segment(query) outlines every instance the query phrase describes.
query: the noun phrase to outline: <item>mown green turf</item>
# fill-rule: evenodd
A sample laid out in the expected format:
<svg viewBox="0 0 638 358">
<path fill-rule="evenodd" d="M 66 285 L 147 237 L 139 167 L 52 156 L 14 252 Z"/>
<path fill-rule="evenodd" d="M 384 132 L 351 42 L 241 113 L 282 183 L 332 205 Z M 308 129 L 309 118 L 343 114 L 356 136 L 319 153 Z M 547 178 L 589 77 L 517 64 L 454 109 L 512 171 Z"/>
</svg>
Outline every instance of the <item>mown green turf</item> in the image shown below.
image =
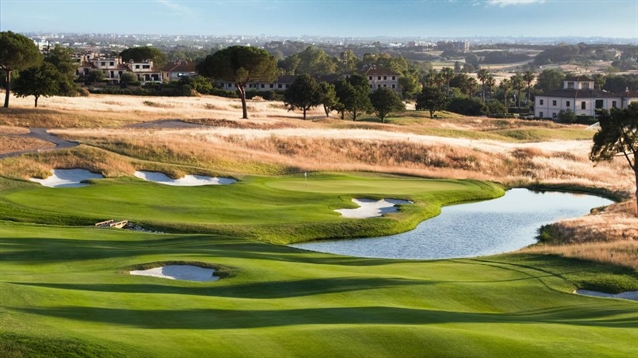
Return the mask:
<svg viewBox="0 0 638 358">
<path fill-rule="evenodd" d="M 425 262 L 353 258 L 306 252 L 286 247 L 211 235 L 148 234 L 117 230 L 47 226 L 0 222 L 0 357 L 54 356 L 105 357 L 117 356 L 148 357 L 472 357 L 628 357 L 635 353 L 638 323 L 637 302 L 583 297 L 570 293 L 578 280 L 601 274 L 638 284 L 636 272 L 548 256 L 511 255 L 474 259 Z M 216 282 L 193 283 L 127 275 L 124 269 L 142 263 L 179 260 L 204 262 L 233 269 L 234 275 Z"/>
<path fill-rule="evenodd" d="M 377 176 L 362 174 L 321 174 L 311 173 L 307 179 L 300 175 L 292 177 L 248 177 L 236 184 L 224 186 L 180 187 L 162 185 L 133 178 L 95 180 L 92 185 L 80 188 L 49 188 L 33 183 L 14 184 L 0 194 L 0 212 L 2 216 L 13 220 L 49 224 L 86 225 L 107 219 L 126 220 L 161 229 L 185 232 L 202 232 L 245 236 L 271 242 L 288 243 L 323 238 L 379 236 L 413 229 L 420 221 L 438 214 L 442 205 L 465 201 L 493 198 L 503 194 L 503 190 L 496 185 L 472 180 L 430 180 L 396 176 Z M 350 199 L 361 198 L 392 198 L 413 200 L 415 204 L 403 206 L 401 213 L 372 220 L 356 220 L 343 218 L 333 209 L 357 207 Z"/>
</svg>

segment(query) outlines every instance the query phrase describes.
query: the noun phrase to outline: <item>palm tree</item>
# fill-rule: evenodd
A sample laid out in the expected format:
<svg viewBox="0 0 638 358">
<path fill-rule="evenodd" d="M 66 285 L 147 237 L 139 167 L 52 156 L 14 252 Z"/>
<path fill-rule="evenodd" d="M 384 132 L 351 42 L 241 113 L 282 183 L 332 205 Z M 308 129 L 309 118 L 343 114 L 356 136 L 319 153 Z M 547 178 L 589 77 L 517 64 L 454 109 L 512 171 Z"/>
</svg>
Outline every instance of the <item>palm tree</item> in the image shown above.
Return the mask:
<svg viewBox="0 0 638 358">
<path fill-rule="evenodd" d="M 488 90 L 490 94 L 490 99 L 492 94 L 492 89 L 495 85 L 496 83 L 495 78 L 491 75 L 489 75 L 485 80 L 485 86 Z"/>
<path fill-rule="evenodd" d="M 499 87 L 504 93 L 504 104 L 506 108 L 506 113 L 508 113 L 508 95 L 512 88 L 512 85 L 511 80 L 507 79 L 503 79 L 500 84 Z"/>
<path fill-rule="evenodd" d="M 473 97 L 474 93 L 478 87 L 478 83 L 476 79 L 472 77 L 469 77 L 466 84 L 469 96 L 469 97 Z"/>
<path fill-rule="evenodd" d="M 510 78 L 512 89 L 513 89 L 517 91 L 517 107 L 520 108 L 520 103 L 521 91 L 526 88 L 525 87 L 525 81 L 520 73 L 516 73 L 515 75 Z"/>
<path fill-rule="evenodd" d="M 534 73 L 533 72 L 529 70 L 524 73 L 523 74 L 523 79 L 527 84 L 527 101 L 530 101 L 531 83 L 534 81 L 535 77 Z"/>
<path fill-rule="evenodd" d="M 481 70 L 477 71 L 477 77 L 480 82 L 481 82 L 482 92 L 482 96 L 484 103 L 485 101 L 485 83 L 487 79 L 490 75 L 489 71 L 486 69 L 479 69 Z"/>
<path fill-rule="evenodd" d="M 447 86 L 447 95 L 449 98 L 450 92 L 450 81 L 453 77 L 454 79 L 455 74 L 453 69 L 449 67 L 444 67 L 440 72 L 442 79 L 446 82 Z"/>
<path fill-rule="evenodd" d="M 606 83 L 606 79 L 605 75 L 601 74 L 594 74 L 593 77 L 594 82 L 595 86 L 595 89 L 602 90 L 602 86 Z"/>
</svg>

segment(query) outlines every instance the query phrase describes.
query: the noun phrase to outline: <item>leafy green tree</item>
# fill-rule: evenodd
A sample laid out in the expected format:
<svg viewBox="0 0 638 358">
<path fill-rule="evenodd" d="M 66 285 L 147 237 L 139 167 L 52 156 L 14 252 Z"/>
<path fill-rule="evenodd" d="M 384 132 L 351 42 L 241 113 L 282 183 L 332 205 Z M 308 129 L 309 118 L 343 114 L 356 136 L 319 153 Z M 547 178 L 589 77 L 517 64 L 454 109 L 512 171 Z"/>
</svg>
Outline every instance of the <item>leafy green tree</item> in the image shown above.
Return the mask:
<svg viewBox="0 0 638 358">
<path fill-rule="evenodd" d="M 129 48 L 123 51 L 119 54 L 125 62 L 132 60 L 136 62 L 141 62 L 145 60 L 153 60 L 153 67 L 159 69 L 163 68 L 167 64 L 168 60 L 168 56 L 158 49 L 154 47 L 146 46 L 141 47 L 135 47 Z"/>
<path fill-rule="evenodd" d="M 99 82 L 103 81 L 105 77 L 103 72 L 100 70 L 95 69 L 88 72 L 87 81 L 92 84 L 92 83 Z"/>
<path fill-rule="evenodd" d="M 360 66 L 361 60 L 356 56 L 352 50 L 347 50 L 342 52 L 339 56 L 338 70 L 342 73 L 351 73 L 356 71 Z"/>
<path fill-rule="evenodd" d="M 277 63 L 276 59 L 265 50 L 253 47 L 237 46 L 233 46 L 218 51 L 211 55 L 209 55 L 200 63 L 196 67 L 198 74 L 208 78 L 221 80 L 234 83 L 237 87 L 242 103 L 243 118 L 248 119 L 246 103 L 246 96 L 245 87 L 248 82 L 256 81 L 271 82 L 278 76 Z"/>
<path fill-rule="evenodd" d="M 565 75 L 562 71 L 554 69 L 546 69 L 541 72 L 538 77 L 536 83 L 535 88 L 545 93 L 551 91 L 561 89 L 563 86 L 563 82 Z"/>
<path fill-rule="evenodd" d="M 367 78 L 356 74 L 350 76 L 347 80 L 354 90 L 353 94 L 346 103 L 346 109 L 350 114 L 354 122 L 362 112 L 363 113 L 370 112 L 372 109 L 372 105 L 369 98 L 370 90 L 370 86 Z"/>
<path fill-rule="evenodd" d="M 78 87 L 74 81 L 77 68 L 76 64 L 73 60 L 73 49 L 63 47 L 59 45 L 57 45 L 47 53 L 44 59 L 45 62 L 53 65 L 58 73 L 58 88 L 57 95 L 74 96 L 78 93 Z"/>
<path fill-rule="evenodd" d="M 569 108 L 565 110 L 561 110 L 558 115 L 558 121 L 565 123 L 574 123 L 576 120 L 576 114 Z"/>
<path fill-rule="evenodd" d="M 302 109 L 303 113 L 303 119 L 306 120 L 306 111 L 320 104 L 321 104 L 321 92 L 318 84 L 314 78 L 307 74 L 304 74 L 297 77 L 286 90 L 284 94 L 284 104 L 290 112 L 296 109 Z"/>
<path fill-rule="evenodd" d="M 402 92 L 403 98 L 412 98 L 420 89 L 420 85 L 418 80 L 418 76 L 412 72 L 407 71 L 403 75 L 399 77 L 399 85 Z"/>
<path fill-rule="evenodd" d="M 483 114 L 485 111 L 485 104 L 480 99 L 474 98 L 468 98 L 456 97 L 451 99 L 446 108 L 449 111 L 465 115 L 472 116 L 477 116 Z"/>
<path fill-rule="evenodd" d="M 181 77 L 179 82 L 184 85 L 190 85 L 192 89 L 202 94 L 206 94 L 210 92 L 213 88 L 212 82 L 208 79 L 204 77 L 199 75 L 193 76 L 187 76 Z"/>
<path fill-rule="evenodd" d="M 338 104 L 338 101 L 335 86 L 327 82 L 324 81 L 319 83 L 319 89 L 321 100 L 326 117 L 329 117 L 329 113 L 333 110 L 337 108 Z"/>
<path fill-rule="evenodd" d="M 417 96 L 415 110 L 428 110 L 430 113 L 430 118 L 433 118 L 434 112 L 442 110 L 446 108 L 447 102 L 447 96 L 443 93 L 439 87 L 431 86 L 424 86 L 422 92 Z"/>
<path fill-rule="evenodd" d="M 11 87 L 11 78 L 13 71 L 19 71 L 38 66 L 42 60 L 42 56 L 33 41 L 23 35 L 14 33 L 10 31 L 0 32 L 0 69 L 5 70 L 5 96 L 4 107 L 8 109 Z"/>
<path fill-rule="evenodd" d="M 503 105 L 503 103 L 495 99 L 492 99 L 486 103 L 486 107 L 485 109 L 488 114 L 493 115 L 502 115 L 506 113 L 507 112 L 507 108 Z"/>
<path fill-rule="evenodd" d="M 139 82 L 139 80 L 136 74 L 132 72 L 123 72 L 120 77 L 120 85 L 124 88 L 125 88 L 130 85 L 134 85 L 134 83 Z"/>
<path fill-rule="evenodd" d="M 301 61 L 297 70 L 297 74 L 301 74 L 322 75 L 335 73 L 337 68 L 337 60 L 329 55 L 323 50 L 310 45 L 307 49 L 298 54 Z"/>
<path fill-rule="evenodd" d="M 475 69 L 478 68 L 479 68 L 479 59 L 477 55 L 475 54 L 468 54 L 465 58 L 465 63 L 468 64 L 472 65 Z"/>
<path fill-rule="evenodd" d="M 345 78 L 334 83 L 335 90 L 336 94 L 337 102 L 334 107 L 341 115 L 341 119 L 345 119 L 345 113 L 347 109 L 346 104 L 352 101 L 351 98 L 355 97 L 355 89 Z"/>
<path fill-rule="evenodd" d="M 604 110 L 600 113 L 599 118 L 600 130 L 594 135 L 593 140 L 594 143 L 589 158 L 593 161 L 611 160 L 617 156 L 624 157 L 635 175 L 636 193 L 636 204 L 637 202 L 636 214 L 638 217 L 638 103 L 634 102 L 624 109 L 618 109 L 614 108 L 609 112 Z"/>
<path fill-rule="evenodd" d="M 59 86 L 58 81 L 60 77 L 58 71 L 54 65 L 45 62 L 38 67 L 34 67 L 21 71 L 18 77 L 14 80 L 13 91 L 17 97 L 35 96 L 34 106 L 38 107 L 38 100 L 41 96 L 48 97 L 58 94 Z"/>
<path fill-rule="evenodd" d="M 381 87 L 383 88 L 379 88 L 370 94 L 370 100 L 375 113 L 382 121 L 383 124 L 385 119 L 391 112 L 397 112 L 405 110 L 405 105 L 399 96 L 394 90 L 387 88 Z"/>
</svg>

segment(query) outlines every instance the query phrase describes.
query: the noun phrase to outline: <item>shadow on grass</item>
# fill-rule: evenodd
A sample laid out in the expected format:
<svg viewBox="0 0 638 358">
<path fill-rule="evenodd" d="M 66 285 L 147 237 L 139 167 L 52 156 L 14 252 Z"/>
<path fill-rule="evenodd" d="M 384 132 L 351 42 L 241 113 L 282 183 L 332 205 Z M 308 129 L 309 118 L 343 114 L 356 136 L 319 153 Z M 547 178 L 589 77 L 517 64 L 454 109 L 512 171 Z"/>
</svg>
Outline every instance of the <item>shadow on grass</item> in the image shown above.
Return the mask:
<svg viewBox="0 0 638 358">
<path fill-rule="evenodd" d="M 396 288 L 395 287 L 435 284 L 433 281 L 385 278 L 321 278 L 292 281 L 257 282 L 245 284 L 221 286 L 193 287 L 182 287 L 169 285 L 151 284 L 66 284 L 13 282 L 12 284 L 56 289 L 114 293 L 172 294 L 205 296 L 212 297 L 225 297 L 259 299 L 285 298 L 360 291 L 373 289 Z"/>
<path fill-rule="evenodd" d="M 132 241 L 118 240 L 79 240 L 56 238 L 36 238 L 0 239 L 0 248 L 2 252 L 2 260 L 10 262 L 27 262 L 35 264 L 41 264 L 116 258 L 129 258 L 146 255 L 165 255 L 167 260 L 179 255 L 185 255 L 195 258 L 204 256 L 212 260 L 216 257 L 273 260 L 271 261 L 308 263 L 334 265 L 351 265 L 364 266 L 385 265 L 398 262 L 398 260 L 373 259 L 350 257 L 344 257 L 301 250 L 283 246 L 248 241 L 236 238 L 207 235 L 193 235 L 189 236 L 165 237 L 149 240 Z"/>
<path fill-rule="evenodd" d="M 335 325 L 354 324 L 399 325 L 420 325 L 462 323 L 525 324 L 554 324 L 572 326 L 590 326 L 616 328 L 635 328 L 638 323 L 638 317 L 625 317 L 631 311 L 615 309 L 577 306 L 511 313 L 475 313 L 404 308 L 396 307 L 357 307 L 311 308 L 283 310 L 236 310 L 214 309 L 156 310 L 137 310 L 74 306 L 61 307 L 33 308 L 14 308 L 13 310 L 25 313 L 71 320 L 154 329 L 238 329 L 304 325 Z"/>
</svg>

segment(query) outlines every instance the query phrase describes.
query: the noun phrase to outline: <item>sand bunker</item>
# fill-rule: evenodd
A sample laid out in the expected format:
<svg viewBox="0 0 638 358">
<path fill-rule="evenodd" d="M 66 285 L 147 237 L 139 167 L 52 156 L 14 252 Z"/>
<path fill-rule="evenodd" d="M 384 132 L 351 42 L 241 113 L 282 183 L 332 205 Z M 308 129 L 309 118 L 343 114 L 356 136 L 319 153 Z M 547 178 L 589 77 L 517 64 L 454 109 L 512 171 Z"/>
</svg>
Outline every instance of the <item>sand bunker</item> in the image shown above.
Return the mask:
<svg viewBox="0 0 638 358">
<path fill-rule="evenodd" d="M 133 174 L 139 178 L 149 181 L 155 182 L 160 184 L 178 186 L 192 186 L 215 185 L 226 185 L 238 182 L 234 179 L 230 178 L 224 178 L 212 177 L 197 175 L 186 175 L 185 177 L 177 179 L 173 179 L 160 172 L 137 171 Z"/>
<path fill-rule="evenodd" d="M 384 199 L 376 201 L 369 199 L 352 199 L 352 201 L 361 207 L 354 209 L 338 209 L 334 211 L 341 213 L 343 217 L 352 218 L 364 218 L 381 217 L 386 213 L 395 212 L 399 209 L 395 205 L 412 204 L 411 201 L 392 199 Z"/>
<path fill-rule="evenodd" d="M 216 281 L 220 278 L 213 275 L 214 269 L 188 265 L 169 265 L 165 266 L 144 270 L 136 270 L 130 271 L 130 275 L 149 276 L 169 279 L 178 280 L 194 281 L 203 282 Z"/>
<path fill-rule="evenodd" d="M 56 188 L 81 187 L 89 185 L 88 183 L 82 183 L 83 181 L 91 179 L 101 179 L 105 177 L 100 174 L 93 173 L 84 169 L 52 169 L 52 175 L 46 179 L 30 178 L 29 181 L 37 182 L 44 186 Z"/>
<path fill-rule="evenodd" d="M 610 298 L 619 298 L 638 301 L 638 291 L 630 291 L 624 292 L 617 294 L 613 294 L 605 293 L 601 292 L 578 289 L 574 293 L 587 296 L 601 297 Z"/>
</svg>

